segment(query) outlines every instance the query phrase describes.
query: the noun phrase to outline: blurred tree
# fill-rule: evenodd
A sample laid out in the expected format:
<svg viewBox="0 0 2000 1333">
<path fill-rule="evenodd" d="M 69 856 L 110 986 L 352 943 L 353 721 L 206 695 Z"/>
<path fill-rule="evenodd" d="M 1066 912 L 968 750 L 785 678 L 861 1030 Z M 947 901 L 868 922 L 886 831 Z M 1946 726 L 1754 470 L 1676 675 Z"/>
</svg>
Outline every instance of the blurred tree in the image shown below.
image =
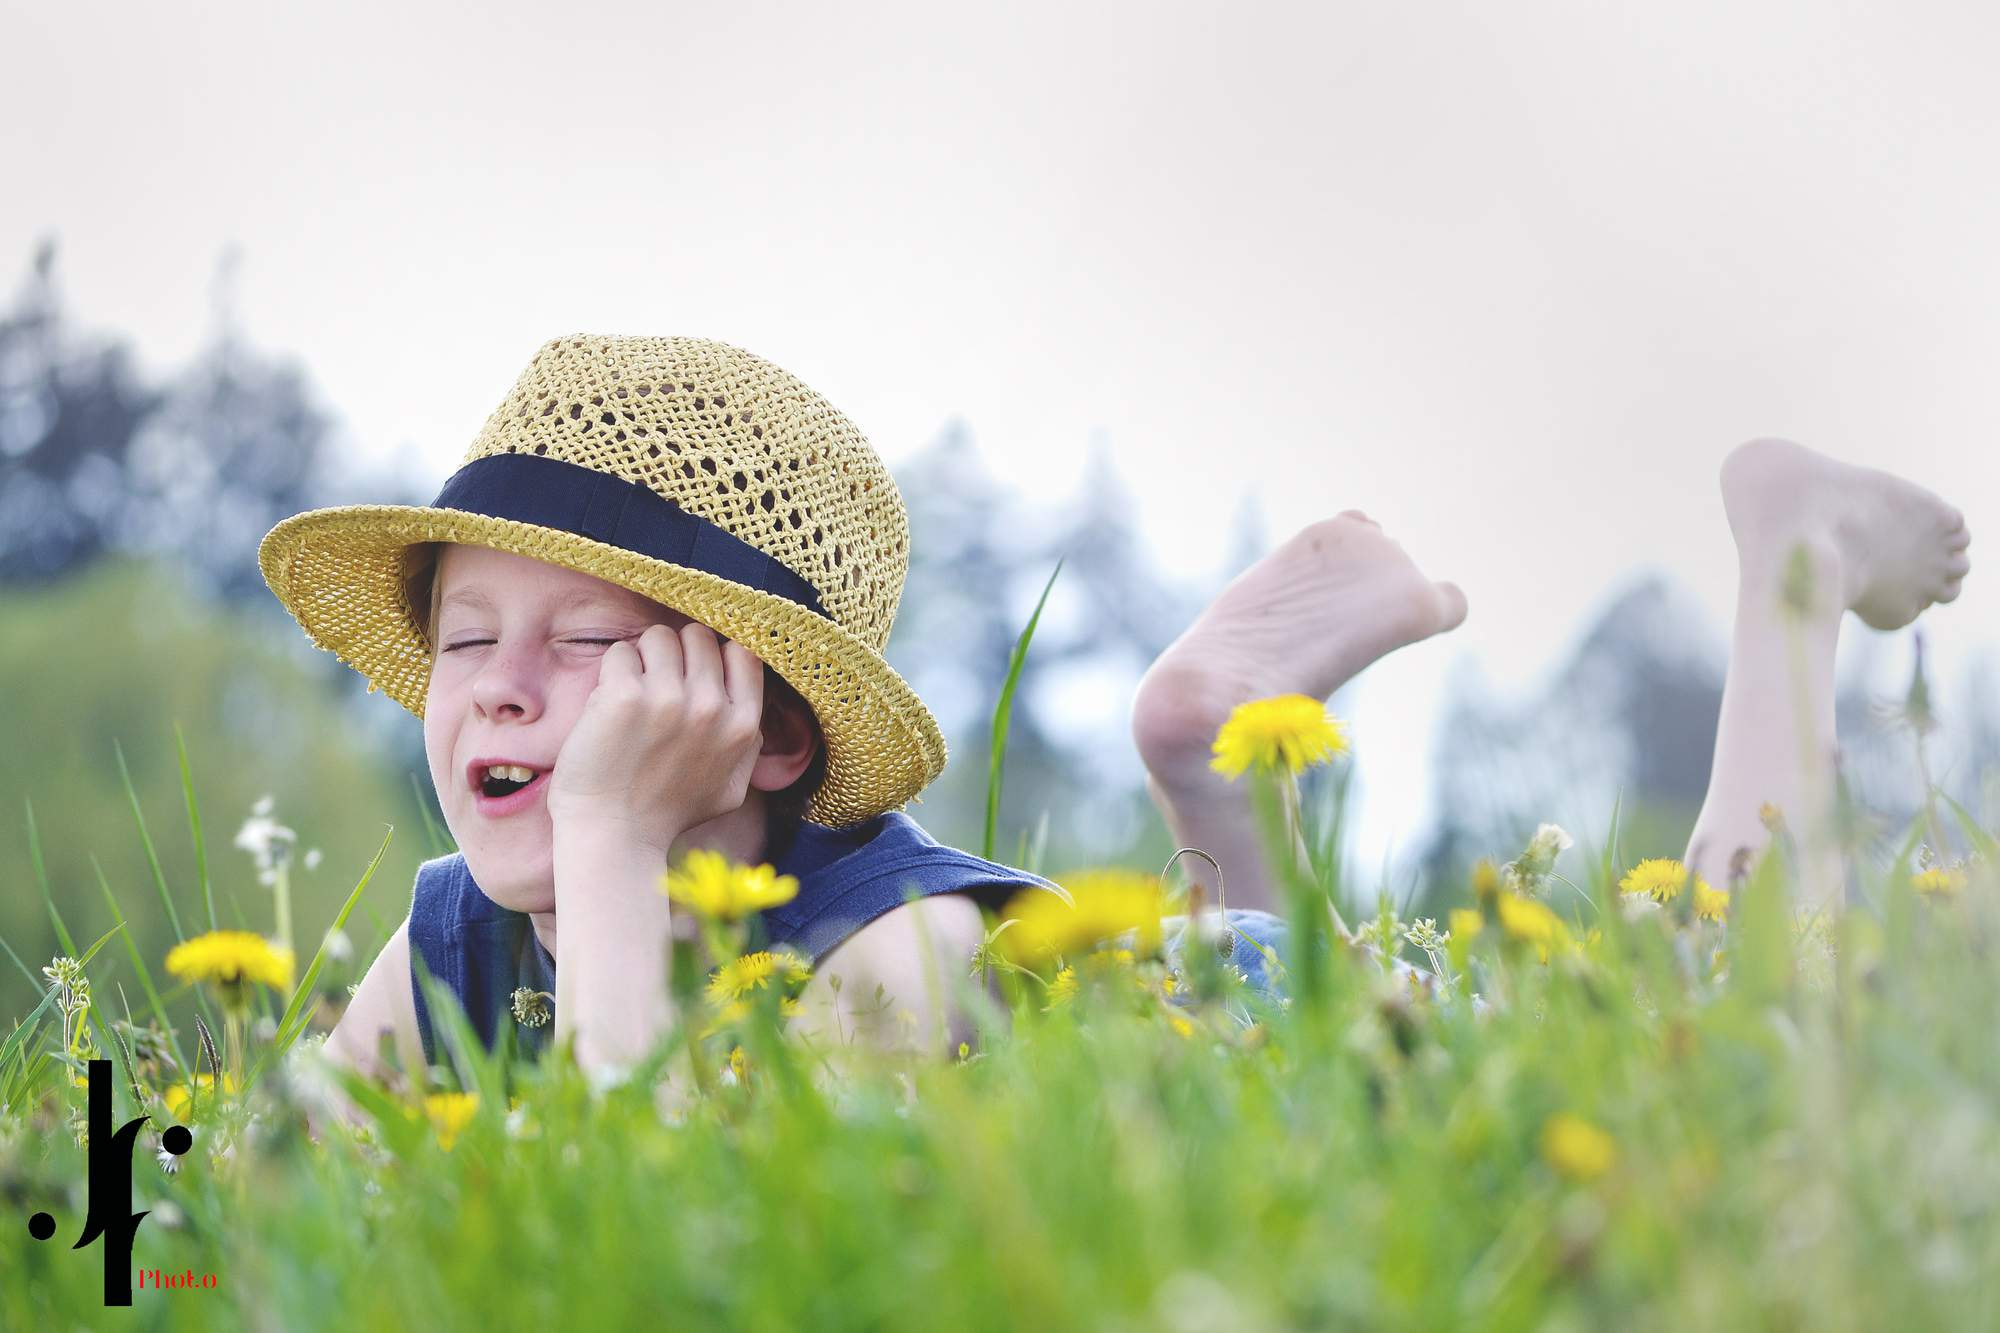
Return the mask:
<svg viewBox="0 0 2000 1333">
<path fill-rule="evenodd" d="M 304 374 L 294 364 L 256 353 L 241 334 L 234 311 L 234 284 L 240 256 L 232 249 L 224 254 L 214 281 L 212 337 L 195 362 L 171 381 L 133 439 L 126 469 L 124 502 L 115 512 L 115 544 L 177 562 L 206 591 L 227 601 L 266 600 L 270 597 L 256 562 L 258 540 L 280 519 L 322 502 L 324 455 L 332 419 L 313 404 Z"/>
<path fill-rule="evenodd" d="M 46 239 L 37 247 L 29 277 L 12 309 L 0 315 L 0 582 L 43 583 L 83 566 L 114 545 L 133 439 L 160 399 L 157 391 L 139 384 L 129 348 L 119 341 L 84 342 L 69 335 L 54 277 L 55 243 Z"/>
</svg>

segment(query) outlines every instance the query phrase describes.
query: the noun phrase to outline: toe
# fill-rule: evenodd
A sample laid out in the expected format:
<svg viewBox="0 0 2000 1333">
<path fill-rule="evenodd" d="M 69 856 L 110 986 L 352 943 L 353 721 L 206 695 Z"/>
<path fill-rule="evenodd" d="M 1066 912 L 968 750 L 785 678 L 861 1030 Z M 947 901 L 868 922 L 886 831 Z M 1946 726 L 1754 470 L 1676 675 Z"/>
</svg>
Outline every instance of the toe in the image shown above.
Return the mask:
<svg viewBox="0 0 2000 1333">
<path fill-rule="evenodd" d="M 1949 551 L 1962 551 L 1969 547 L 1971 539 L 1969 529 L 1962 525 L 1948 535 L 1946 544 Z"/>
<path fill-rule="evenodd" d="M 1961 551 L 1948 559 L 1945 568 L 1947 579 L 1952 580 L 1962 580 L 1969 571 L 1970 565 L 1969 557 Z"/>
<path fill-rule="evenodd" d="M 1358 509 L 1342 510 L 1339 517 L 1352 518 L 1379 528 L 1379 524 L 1364 512 Z"/>
<path fill-rule="evenodd" d="M 1946 582 L 1935 601 L 1940 604 L 1945 604 L 1955 601 L 1960 594 L 1963 584 L 1963 578 L 1952 578 Z"/>
<path fill-rule="evenodd" d="M 1440 615 L 1437 633 L 1447 632 L 1461 625 L 1468 614 L 1468 602 L 1465 594 L 1457 584 L 1447 581 L 1439 581 L 1434 585 L 1438 595 Z"/>
</svg>

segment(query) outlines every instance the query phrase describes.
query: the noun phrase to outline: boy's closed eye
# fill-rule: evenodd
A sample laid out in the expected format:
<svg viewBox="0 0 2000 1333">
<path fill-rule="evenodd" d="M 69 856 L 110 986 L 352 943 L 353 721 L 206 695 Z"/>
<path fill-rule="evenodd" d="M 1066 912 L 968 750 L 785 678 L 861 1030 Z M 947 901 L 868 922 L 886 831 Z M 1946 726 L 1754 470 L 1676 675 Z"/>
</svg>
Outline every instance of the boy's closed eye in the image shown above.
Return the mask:
<svg viewBox="0 0 2000 1333">
<path fill-rule="evenodd" d="M 443 652 L 450 652 L 460 648 L 495 642 L 490 639 L 472 639 L 446 645 L 439 650 Z M 616 638 L 575 638 L 562 641 L 568 643 L 609 645 L 623 640 Z"/>
</svg>

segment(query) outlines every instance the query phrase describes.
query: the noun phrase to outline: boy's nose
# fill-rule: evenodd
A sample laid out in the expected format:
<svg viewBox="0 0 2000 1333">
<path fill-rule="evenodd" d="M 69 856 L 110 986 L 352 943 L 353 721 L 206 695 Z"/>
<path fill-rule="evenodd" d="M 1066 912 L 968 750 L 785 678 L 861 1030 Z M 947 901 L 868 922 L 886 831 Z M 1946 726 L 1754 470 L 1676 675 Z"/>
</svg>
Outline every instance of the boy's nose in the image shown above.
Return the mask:
<svg viewBox="0 0 2000 1333">
<path fill-rule="evenodd" d="M 473 704 L 484 715 L 506 714 L 531 718 L 539 714 L 545 688 L 538 668 L 519 654 L 496 653 L 473 682 L 471 693 Z"/>
</svg>

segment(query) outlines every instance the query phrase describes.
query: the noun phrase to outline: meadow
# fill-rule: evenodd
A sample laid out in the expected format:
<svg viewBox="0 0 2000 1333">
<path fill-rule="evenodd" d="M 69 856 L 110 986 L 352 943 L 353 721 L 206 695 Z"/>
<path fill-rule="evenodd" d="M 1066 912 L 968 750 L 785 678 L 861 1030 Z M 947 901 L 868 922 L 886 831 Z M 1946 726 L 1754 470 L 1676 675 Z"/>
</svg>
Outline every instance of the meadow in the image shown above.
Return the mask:
<svg viewBox="0 0 2000 1333">
<path fill-rule="evenodd" d="M 1997 844 L 1975 815 L 1933 791 L 1915 823 L 1854 847 L 1859 900 L 1831 917 L 1794 911 L 1787 830 L 1747 879 L 1726 888 L 1691 880 L 1667 848 L 1627 846 L 1622 830 L 1533 830 L 1477 867 L 1441 920 L 1400 921 L 1387 900 L 1335 942 L 1372 887 L 1349 884 L 1338 853 L 1339 808 L 1295 799 L 1305 766 L 1356 762 L 1332 745 L 1287 749 L 1264 735 L 1241 753 L 1273 844 L 1303 844 L 1286 882 L 1292 941 L 1279 993 L 1252 986 L 1196 941 L 1168 959 L 1161 916 L 1187 910 L 1173 876 L 1145 866 L 1060 872 L 1076 909 L 1031 908 L 998 920 L 962 994 L 979 1031 L 945 1060 L 806 1046 L 783 1033 L 785 1003 L 800 979 L 783 958 L 743 953 L 742 908 L 772 887 L 744 866 L 688 871 L 673 888 L 704 929 L 675 961 L 682 1027 L 625 1081 L 590 1079 L 565 1060 L 480 1050 L 458 1014 L 431 1080 L 391 1090 L 330 1071 L 315 1049 L 377 939 L 347 939 L 352 910 L 390 846 L 386 838 L 334 920 L 267 923 L 302 942 L 303 969 L 262 934 L 219 934 L 206 862 L 192 890 L 152 885 L 184 945 L 166 959 L 142 957 L 107 886 L 115 924 L 98 938 L 74 937 L 33 847 L 40 891 L 65 953 L 44 968 L 10 957 L 44 995 L 0 1046 L 0 1172 L 14 1216 L 0 1288 L 0 1327 L 19 1328 L 627 1327 L 634 1325 L 790 1329 L 1796 1328 L 1993 1327 L 2000 1316 L 2000 1069 Z M 116 1125 L 151 1114 L 132 1154 L 135 1273 L 194 1276 L 192 1287 L 134 1291 L 130 1312 L 103 1307 L 105 1239 L 72 1250 L 89 1206 L 85 1061 L 111 1061 Z M 244 832 L 283 913 L 293 849 L 267 807 Z M 336 1086 L 366 1112 L 358 1126 L 321 1118 Z M 1026 634 L 993 722 L 998 756 Z M 92 983 L 122 957 L 138 993 Z M 188 835 L 201 845 L 202 805 L 184 777 Z M 24 1223 L 38 1209 L 56 1218 L 54 1239 L 32 1240 Z M 189 1152 L 161 1149 L 168 1124 L 192 1127 Z M 664 1098 L 655 1075 L 687 1073 Z M 1413 985 L 1394 957 L 1435 979 Z"/>
</svg>

